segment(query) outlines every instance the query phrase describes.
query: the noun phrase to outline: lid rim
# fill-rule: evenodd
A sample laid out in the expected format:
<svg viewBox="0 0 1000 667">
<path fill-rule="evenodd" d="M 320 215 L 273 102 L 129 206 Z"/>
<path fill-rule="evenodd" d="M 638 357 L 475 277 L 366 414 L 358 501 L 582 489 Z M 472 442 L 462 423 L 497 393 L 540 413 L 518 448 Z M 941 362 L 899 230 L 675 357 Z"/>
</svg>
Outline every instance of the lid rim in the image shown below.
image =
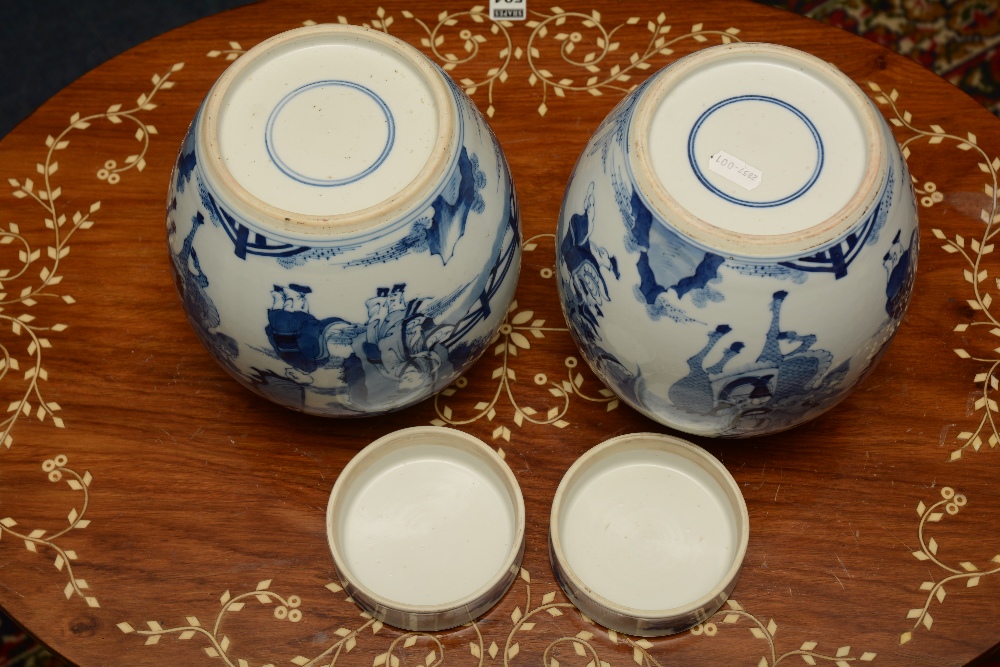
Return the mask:
<svg viewBox="0 0 1000 667">
<path fill-rule="evenodd" d="M 329 498 L 326 516 L 327 537 L 337 573 L 345 587 L 361 593 L 375 608 L 365 610 L 384 621 L 384 610 L 394 613 L 422 617 L 443 617 L 465 609 L 473 610 L 479 608 L 484 611 L 495 604 L 510 587 L 519 569 L 525 548 L 526 520 L 523 496 L 518 483 L 506 462 L 491 448 L 478 438 L 457 429 L 434 426 L 418 426 L 393 431 L 374 441 L 355 455 L 339 475 Z M 361 473 L 370 459 L 378 456 L 387 448 L 397 444 L 398 449 L 425 443 L 420 441 L 399 444 L 402 439 L 443 435 L 450 441 L 436 443 L 473 454 L 490 467 L 508 492 L 514 514 L 511 548 L 506 555 L 502 564 L 486 583 L 462 598 L 438 604 L 417 605 L 390 599 L 378 594 L 359 580 L 346 565 L 337 538 L 337 505 L 355 476 Z M 436 629 L 446 629 L 469 621 L 459 621 L 451 625 L 435 626 Z M 422 626 L 414 629 L 428 629 Z"/>
<path fill-rule="evenodd" d="M 738 579 L 749 542 L 749 516 L 744 497 L 732 476 L 719 460 L 703 449 L 681 438 L 652 432 L 641 432 L 622 435 L 605 441 L 580 456 L 565 473 L 556 491 L 550 515 L 549 541 L 553 567 L 558 569 L 579 594 L 584 594 L 588 603 L 602 607 L 614 614 L 644 624 L 653 624 L 682 621 L 729 591 Z M 563 502 L 577 479 L 588 469 L 617 452 L 644 449 L 670 452 L 699 464 L 710 473 L 714 470 L 717 474 L 712 476 L 717 482 L 721 476 L 728 483 L 719 486 L 731 503 L 737 530 L 737 547 L 734 551 L 731 564 L 717 584 L 702 596 L 680 606 L 662 609 L 640 609 L 620 604 L 594 591 L 573 569 L 562 547 L 559 522 Z M 622 631 L 633 632 L 634 627 Z"/>
</svg>

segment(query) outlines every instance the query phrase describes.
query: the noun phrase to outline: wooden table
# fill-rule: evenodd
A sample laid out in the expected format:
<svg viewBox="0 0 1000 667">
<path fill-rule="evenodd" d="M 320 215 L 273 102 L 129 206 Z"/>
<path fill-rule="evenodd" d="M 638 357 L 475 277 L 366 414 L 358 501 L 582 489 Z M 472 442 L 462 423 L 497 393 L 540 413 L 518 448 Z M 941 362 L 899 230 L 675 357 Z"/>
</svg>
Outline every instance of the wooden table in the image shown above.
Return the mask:
<svg viewBox="0 0 1000 667">
<path fill-rule="evenodd" d="M 588 666 L 837 664 L 961 665 L 1000 641 L 1000 563 L 997 402 L 1000 331 L 995 296 L 999 121 L 928 71 L 869 42 L 807 20 L 744 2 L 614 2 L 602 0 L 573 9 L 533 5 L 532 21 L 497 25 L 483 19 L 484 7 L 386 1 L 381 7 L 316 1 L 266 3 L 215 16 L 159 37 L 104 64 L 64 90 L 0 143 L 0 161 L 9 183 L 0 200 L 2 402 L 8 408 L 0 432 L 0 605 L 61 656 L 80 665 L 419 665 Z M 734 599 L 708 623 L 682 635 L 646 642 L 609 633 L 576 613 L 555 584 L 547 555 L 548 512 L 555 486 L 572 460 L 616 433 L 662 428 L 619 404 L 581 363 L 560 315 L 553 278 L 553 232 L 564 184 L 587 137 L 628 88 L 683 54 L 730 39 L 772 41 L 811 51 L 839 66 L 873 97 L 905 147 L 919 200 L 923 247 L 915 297 L 897 339 L 875 373 L 836 411 L 791 432 L 754 441 L 697 441 L 724 461 L 744 490 L 751 517 L 750 546 Z M 181 138 L 203 95 L 229 62 L 268 35 L 314 21 L 363 23 L 413 42 L 446 67 L 487 114 L 509 158 L 523 207 L 525 236 L 522 281 L 499 347 L 440 397 L 386 418 L 344 422 L 296 415 L 247 393 L 213 364 L 186 323 L 171 281 L 164 239 L 164 200 L 169 172 Z M 325 536 L 325 503 L 338 472 L 362 446 L 393 429 L 427 423 L 456 425 L 502 450 L 523 488 L 529 520 L 524 571 L 504 600 L 476 625 L 436 635 L 404 635 L 363 616 L 336 584 Z"/>
</svg>

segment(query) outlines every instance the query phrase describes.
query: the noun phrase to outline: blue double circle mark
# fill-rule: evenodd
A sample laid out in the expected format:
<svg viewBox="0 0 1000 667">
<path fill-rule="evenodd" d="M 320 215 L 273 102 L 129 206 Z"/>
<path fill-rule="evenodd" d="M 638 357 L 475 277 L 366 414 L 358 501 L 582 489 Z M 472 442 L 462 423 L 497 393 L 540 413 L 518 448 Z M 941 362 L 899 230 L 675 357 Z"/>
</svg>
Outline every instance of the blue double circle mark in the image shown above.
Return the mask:
<svg viewBox="0 0 1000 667">
<path fill-rule="evenodd" d="M 759 95 L 743 95 L 722 100 L 703 112 L 694 125 L 690 133 L 688 143 L 688 155 L 690 164 L 698 180 L 709 190 L 718 196 L 732 203 L 749 207 L 760 208 L 776 207 L 796 200 L 808 191 L 817 181 L 824 165 L 824 146 L 818 130 L 808 117 L 795 107 L 777 98 Z M 771 201 L 750 201 L 731 196 L 714 186 L 705 176 L 698 164 L 695 155 L 695 144 L 698 132 L 709 117 L 723 107 L 739 102 L 762 102 L 774 104 L 787 110 L 799 118 L 810 132 L 815 143 L 817 154 L 816 164 L 812 174 L 802 187 L 787 196 Z"/>
<path fill-rule="evenodd" d="M 390 109 L 381 97 L 367 87 L 353 82 L 340 80 L 323 80 L 304 85 L 289 93 L 278 103 L 269 116 L 265 130 L 265 142 L 268 155 L 283 173 L 294 180 L 309 185 L 325 187 L 332 187 L 346 185 L 361 180 L 379 168 L 387 158 L 393 147 L 395 136 L 395 122 Z M 277 118 L 288 103 L 296 97 L 305 92 L 322 87 L 342 87 L 352 89 L 362 93 L 371 99 L 383 113 L 386 123 L 387 135 L 384 147 L 374 162 L 360 172 L 343 178 L 328 178 L 324 179 L 312 177 L 295 170 L 282 160 L 276 148 L 273 133 Z"/>
</svg>

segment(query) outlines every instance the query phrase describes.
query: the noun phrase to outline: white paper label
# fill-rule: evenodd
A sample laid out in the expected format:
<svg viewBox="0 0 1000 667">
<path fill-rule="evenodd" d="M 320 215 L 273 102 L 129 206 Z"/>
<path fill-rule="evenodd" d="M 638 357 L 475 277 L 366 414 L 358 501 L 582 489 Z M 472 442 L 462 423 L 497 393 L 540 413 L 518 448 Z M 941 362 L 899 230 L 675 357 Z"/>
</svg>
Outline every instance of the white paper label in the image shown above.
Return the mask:
<svg viewBox="0 0 1000 667">
<path fill-rule="evenodd" d="M 495 21 L 506 20 L 517 21 L 526 19 L 526 0 L 489 0 L 489 15 L 491 20 Z"/>
<path fill-rule="evenodd" d="M 719 151 L 709 159 L 709 170 L 748 190 L 753 190 L 761 184 L 763 175 L 762 171 L 748 164 L 744 161 L 724 151 Z"/>
</svg>

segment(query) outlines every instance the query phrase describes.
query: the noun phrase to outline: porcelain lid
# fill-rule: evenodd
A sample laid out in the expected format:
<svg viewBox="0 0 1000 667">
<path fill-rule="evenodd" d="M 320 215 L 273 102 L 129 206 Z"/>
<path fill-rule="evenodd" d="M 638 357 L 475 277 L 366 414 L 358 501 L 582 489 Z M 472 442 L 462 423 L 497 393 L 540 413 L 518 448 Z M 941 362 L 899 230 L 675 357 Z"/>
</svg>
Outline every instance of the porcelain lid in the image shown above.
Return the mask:
<svg viewBox="0 0 1000 667">
<path fill-rule="evenodd" d="M 570 599 L 595 621 L 622 632 L 644 635 L 660 635 L 683 630 L 716 611 L 734 585 L 748 544 L 749 521 L 745 503 L 736 482 L 717 459 L 703 449 L 685 441 L 661 434 L 641 433 L 617 437 L 595 447 L 577 460 L 562 479 L 553 502 L 550 529 L 551 554 L 556 575 Z"/>
<path fill-rule="evenodd" d="M 439 630 L 470 622 L 500 599 L 519 570 L 524 547 L 525 520 L 523 498 L 514 476 L 499 455 L 475 437 L 456 430 L 437 427 L 415 427 L 391 433 L 363 449 L 345 468 L 334 485 L 327 511 L 328 538 L 338 572 L 353 599 L 382 622 L 412 630 Z"/>
</svg>

